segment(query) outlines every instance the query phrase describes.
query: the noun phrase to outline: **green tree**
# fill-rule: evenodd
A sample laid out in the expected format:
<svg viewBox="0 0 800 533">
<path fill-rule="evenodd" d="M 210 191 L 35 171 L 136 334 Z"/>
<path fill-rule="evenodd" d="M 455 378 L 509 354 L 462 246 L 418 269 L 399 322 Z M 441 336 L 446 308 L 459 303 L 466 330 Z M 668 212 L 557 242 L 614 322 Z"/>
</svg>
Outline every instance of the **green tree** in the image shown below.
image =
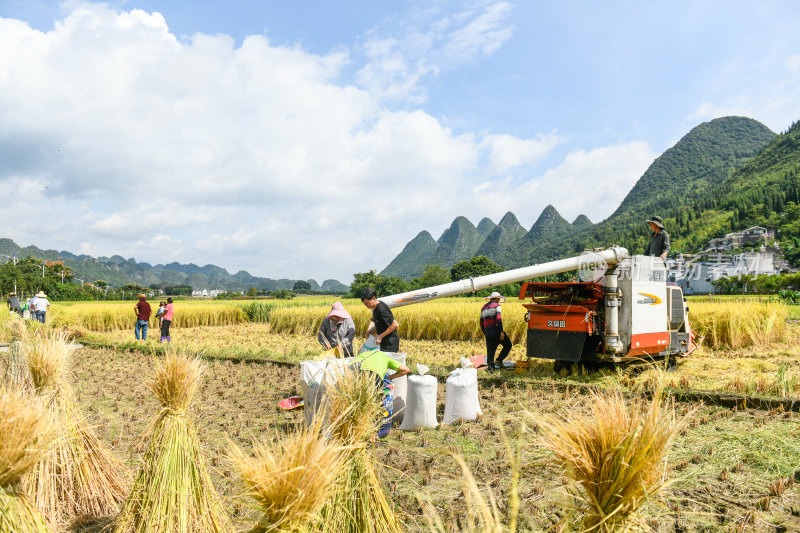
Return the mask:
<svg viewBox="0 0 800 533">
<path fill-rule="evenodd" d="M 258 289 L 255 287 L 251 287 L 247 292 L 247 296 L 250 297 L 255 298 L 258 294 Z"/>
<path fill-rule="evenodd" d="M 476 256 L 469 260 L 465 260 L 455 264 L 451 269 L 450 276 L 452 281 L 456 281 L 501 272 L 504 270 L 501 266 L 485 256 Z"/>
<path fill-rule="evenodd" d="M 302 280 L 299 280 L 294 283 L 292 290 L 297 293 L 302 294 L 308 294 L 312 292 L 310 282 Z"/>
<path fill-rule="evenodd" d="M 368 272 L 362 273 L 354 273 L 354 279 L 350 286 L 350 291 L 348 296 L 354 298 L 359 298 L 363 289 L 368 286 L 372 286 L 374 288 L 376 284 L 376 278 L 380 277 L 372 269 Z"/>
<path fill-rule="evenodd" d="M 418 289 L 436 286 L 448 283 L 452 281 L 450 277 L 450 272 L 439 264 L 427 265 L 423 274 L 423 275 L 415 279 L 410 282 L 411 289 Z"/>
</svg>

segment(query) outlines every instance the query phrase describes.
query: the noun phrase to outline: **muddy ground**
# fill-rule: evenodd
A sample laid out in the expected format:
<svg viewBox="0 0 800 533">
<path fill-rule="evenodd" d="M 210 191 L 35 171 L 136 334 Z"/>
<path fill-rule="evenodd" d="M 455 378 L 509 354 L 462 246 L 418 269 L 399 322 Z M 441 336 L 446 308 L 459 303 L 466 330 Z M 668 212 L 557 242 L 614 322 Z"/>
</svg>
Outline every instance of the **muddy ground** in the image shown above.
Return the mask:
<svg viewBox="0 0 800 533">
<path fill-rule="evenodd" d="M 493 494 L 502 513 L 507 513 L 511 474 L 510 463 L 502 438 L 505 433 L 520 456 L 521 531 L 542 531 L 554 528 L 575 502 L 567 493 L 567 481 L 538 442 L 535 419 L 543 413 L 564 413 L 589 407 L 592 397 L 583 390 L 526 386 L 508 387 L 498 381 L 481 387 L 481 403 L 485 416 L 478 421 L 418 432 L 393 431 L 385 444 L 375 449 L 391 499 L 411 532 L 425 529 L 418 498 L 430 498 L 450 529 L 458 532 L 467 508 L 461 490 L 460 469 L 451 455 L 463 455 L 481 487 Z M 800 531 L 800 497 L 795 479 L 800 482 L 800 434 L 797 413 L 737 410 L 683 403 L 677 405 L 678 414 L 691 413 L 688 428 L 677 440 L 670 456 L 668 471 L 673 481 L 664 494 L 645 504 L 639 525 L 646 531 Z M 256 362 L 243 363 L 211 360 L 191 411 L 212 468 L 215 482 L 242 530 L 251 525 L 254 514 L 249 502 L 236 496 L 241 487 L 236 473 L 226 458 L 226 435 L 247 449 L 252 439 L 283 432 L 302 421 L 302 411 L 283 412 L 277 406 L 278 401 L 299 391 L 299 367 Z M 134 442 L 160 406 L 146 385 L 152 369 L 152 358 L 141 353 L 85 348 L 76 351 L 72 379 L 81 406 L 101 438 L 134 469 L 139 459 Z M 444 406 L 444 383 L 440 383 L 439 399 L 440 419 Z"/>
</svg>

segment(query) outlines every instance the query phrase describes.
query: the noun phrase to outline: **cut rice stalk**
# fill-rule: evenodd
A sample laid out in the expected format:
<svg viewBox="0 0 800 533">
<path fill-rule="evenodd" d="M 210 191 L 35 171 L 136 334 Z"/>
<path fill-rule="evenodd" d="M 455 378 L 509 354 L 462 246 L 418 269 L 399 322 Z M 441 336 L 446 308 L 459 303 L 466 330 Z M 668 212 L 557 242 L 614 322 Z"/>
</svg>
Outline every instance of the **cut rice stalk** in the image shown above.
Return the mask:
<svg viewBox="0 0 800 533">
<path fill-rule="evenodd" d="M 186 411 L 205 366 L 197 359 L 169 351 L 162 362 L 156 362 L 155 376 L 149 385 L 162 402 L 162 409 L 148 426 L 140 438 L 141 442 L 148 441 L 144 457 L 123 510 L 117 520 L 115 531 L 119 533 L 179 533 L 230 532 L 232 526 L 222 507 L 222 503 L 212 484 L 195 427 L 188 417 Z"/>
<path fill-rule="evenodd" d="M 1 388 L 0 393 L 0 533 L 39 533 L 49 531 L 46 521 L 30 500 L 21 485 L 22 476 L 46 454 L 50 444 L 56 433 L 55 424 L 45 411 L 38 400 L 33 399 L 19 391 L 9 388 Z"/>
<path fill-rule="evenodd" d="M 100 518 L 115 514 L 125 497 L 130 479 L 129 471 L 98 438 L 79 409 L 73 391 L 66 378 L 71 352 L 64 332 L 51 332 L 33 339 L 25 353 L 34 387 L 50 415 L 58 424 L 59 434 L 44 457 L 30 471 L 23 480 L 25 489 L 53 528 L 62 528 L 77 518 Z"/>
<path fill-rule="evenodd" d="M 657 383 L 651 403 L 647 405 L 641 400 L 633 399 L 629 408 L 619 390 L 605 394 L 596 394 L 591 415 L 572 414 L 565 418 L 546 416 L 538 421 L 542 432 L 541 444 L 554 454 L 557 462 L 574 483 L 575 495 L 582 504 L 577 509 L 584 514 L 583 529 L 601 532 L 628 530 L 632 525 L 632 520 L 640 505 L 666 486 L 664 463 L 673 440 L 682 427 L 685 419 L 677 420 L 672 405 L 664 406 L 662 378 Z"/>
<path fill-rule="evenodd" d="M 231 441 L 231 458 L 238 467 L 246 486 L 245 494 L 256 500 L 263 515 L 250 533 L 262 533 L 276 531 L 291 533 L 305 531 L 316 522 L 320 510 L 332 493 L 334 484 L 340 473 L 345 459 L 345 449 L 323 435 L 322 430 L 322 417 L 317 417 L 311 427 L 298 429 L 280 441 L 276 439 L 253 443 L 253 456 L 247 455 Z"/>
<path fill-rule="evenodd" d="M 338 480 L 332 496 L 321 511 L 322 520 L 318 524 L 318 529 L 327 533 L 399 533 L 402 529 L 394 510 L 388 500 L 378 474 L 374 451 L 369 445 L 376 437 L 383 413 L 378 390 L 371 372 L 348 370 L 336 380 L 336 384 L 328 389 L 328 395 L 323 406 L 328 422 L 327 432 L 348 449 L 344 469 Z"/>
<path fill-rule="evenodd" d="M 31 337 L 39 328 L 29 328 L 26 321 L 14 315 L 7 318 L 2 324 L 3 336 L 9 340 L 10 344 L 8 352 L 0 355 L 1 362 L 0 373 L 3 377 L 2 382 L 10 386 L 23 390 L 32 390 L 31 374 L 26 363 L 24 351 L 28 345 Z"/>
</svg>

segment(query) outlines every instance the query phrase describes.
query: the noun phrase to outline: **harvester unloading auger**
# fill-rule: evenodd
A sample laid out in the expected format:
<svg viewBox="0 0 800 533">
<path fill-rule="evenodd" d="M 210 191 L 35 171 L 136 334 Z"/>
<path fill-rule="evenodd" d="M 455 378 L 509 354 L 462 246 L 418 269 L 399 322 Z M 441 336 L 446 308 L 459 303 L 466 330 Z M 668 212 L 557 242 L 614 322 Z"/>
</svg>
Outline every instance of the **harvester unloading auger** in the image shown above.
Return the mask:
<svg viewBox="0 0 800 533">
<path fill-rule="evenodd" d="M 379 298 L 393 308 L 555 274 L 578 270 L 583 281 L 546 283 L 536 282 L 523 283 L 519 296 L 527 310 L 527 357 L 554 359 L 554 369 L 559 370 L 574 363 L 619 362 L 631 360 L 665 358 L 672 361 L 679 356 L 686 356 L 696 349 L 695 335 L 690 326 L 688 313 L 681 287 L 667 281 L 666 268 L 660 257 L 630 256 L 625 248 L 614 246 L 605 250 L 590 250 L 578 256 Z"/>
</svg>

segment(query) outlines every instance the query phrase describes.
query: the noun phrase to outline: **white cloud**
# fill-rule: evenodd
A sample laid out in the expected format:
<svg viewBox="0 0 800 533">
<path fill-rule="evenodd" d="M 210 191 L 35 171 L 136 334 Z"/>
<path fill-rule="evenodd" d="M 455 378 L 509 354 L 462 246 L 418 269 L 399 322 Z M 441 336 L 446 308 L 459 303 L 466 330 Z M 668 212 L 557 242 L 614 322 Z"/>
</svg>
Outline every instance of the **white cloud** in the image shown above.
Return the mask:
<svg viewBox="0 0 800 533">
<path fill-rule="evenodd" d="M 16 20 L 0 19 L 0 190 L 4 220 L 25 220 L 7 230 L 18 243 L 98 255 L 118 254 L 153 263 L 185 262 L 208 263 L 270 277 L 335 278 L 348 283 L 351 273 L 385 266 L 417 231 L 441 226 L 459 214 L 500 215 L 510 209 L 526 214 L 551 202 L 567 214 L 584 212 L 596 218 L 609 212 L 629 186 L 644 169 L 643 159 L 653 155 L 646 146 L 632 144 L 570 154 L 561 166 L 524 180 L 563 139 L 552 133 L 525 139 L 503 134 L 455 133 L 423 110 L 393 110 L 384 106 L 385 86 L 361 88 L 341 83 L 342 70 L 354 57 L 339 51 L 319 56 L 295 47 L 275 46 L 262 36 L 248 36 L 238 48 L 229 36 L 199 34 L 178 41 L 161 15 L 141 11 L 119 12 L 103 4 L 79 4 L 50 32 L 39 32 Z M 416 56 L 395 42 L 368 41 L 381 61 L 399 49 L 396 66 L 382 66 L 403 84 L 396 94 L 413 94 L 420 86 L 413 74 L 454 67 L 443 59 L 459 50 L 469 61 L 492 53 L 509 36 L 507 3 L 493 3 L 432 25 L 430 31 L 417 33 Z M 594 178 L 603 182 L 594 199 L 576 199 L 573 191 L 590 186 Z M 422 65 L 427 51 L 437 61 Z"/>
<path fill-rule="evenodd" d="M 495 52 L 513 36 L 513 28 L 509 21 L 513 5 L 505 1 L 479 2 L 457 14 L 437 17 L 438 13 L 435 9 L 420 11 L 412 22 L 397 26 L 376 28 L 370 31 L 359 49 L 366 59 L 366 64 L 355 74 L 359 85 L 381 100 L 419 104 L 426 99 L 426 90 L 423 81 L 429 76 L 486 58 Z"/>
<path fill-rule="evenodd" d="M 530 227 L 546 205 L 552 204 L 562 216 L 571 221 L 580 214 L 585 214 L 594 222 L 598 222 L 610 214 L 658 155 L 646 142 L 632 142 L 587 150 L 575 150 L 569 153 L 559 165 L 533 177 L 523 180 L 506 180 L 480 184 L 474 190 L 475 195 L 483 198 L 485 206 L 490 206 L 495 222 L 509 209 L 516 214 L 522 224 Z"/>
<path fill-rule="evenodd" d="M 540 135 L 535 139 L 522 139 L 511 135 L 501 134 L 492 134 L 484 136 L 482 145 L 489 150 L 488 163 L 488 171 L 493 174 L 500 174 L 510 169 L 523 165 L 534 166 L 544 159 L 556 146 L 566 141 L 564 137 L 554 134 Z"/>
</svg>

